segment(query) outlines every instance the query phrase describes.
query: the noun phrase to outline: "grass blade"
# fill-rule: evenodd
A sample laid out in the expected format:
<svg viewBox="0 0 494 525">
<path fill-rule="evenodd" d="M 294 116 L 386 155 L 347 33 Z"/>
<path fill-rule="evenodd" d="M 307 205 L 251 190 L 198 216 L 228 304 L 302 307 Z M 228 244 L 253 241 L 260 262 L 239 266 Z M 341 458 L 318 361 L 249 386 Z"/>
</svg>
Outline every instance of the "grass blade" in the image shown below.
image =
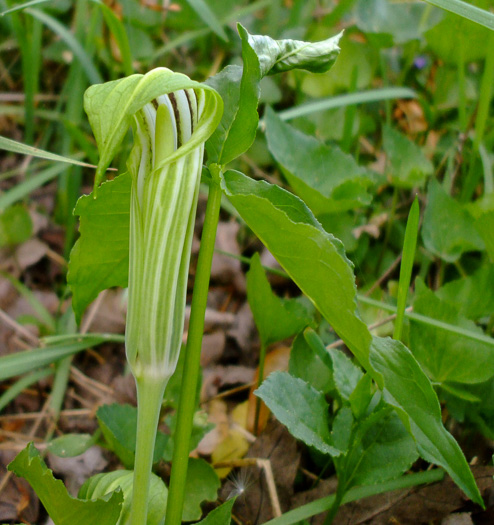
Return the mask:
<svg viewBox="0 0 494 525">
<path fill-rule="evenodd" d="M 397 310 L 397 316 L 395 321 L 393 339 L 401 340 L 404 317 L 408 292 L 410 285 L 411 276 L 415 255 L 419 227 L 420 209 L 417 196 L 412 205 L 409 215 L 406 227 L 402 256 L 398 289 Z"/>
<path fill-rule="evenodd" d="M 0 412 L 14 399 L 25 389 L 31 385 L 53 374 L 54 370 L 50 367 L 47 367 L 31 373 L 23 377 L 10 386 L 0 397 Z"/>
<path fill-rule="evenodd" d="M 85 72 L 90 83 L 95 84 L 102 83 L 103 79 L 90 58 L 80 43 L 71 32 L 66 29 L 63 25 L 54 18 L 39 10 L 31 8 L 28 8 L 24 11 L 39 20 L 57 34 L 67 45 L 79 60 Z"/>
<path fill-rule="evenodd" d="M 411 89 L 399 87 L 392 87 L 390 88 L 385 88 L 369 90 L 361 92 L 353 93 L 321 99 L 279 112 L 279 117 L 284 120 L 289 120 L 330 109 L 353 105 L 376 102 L 392 99 L 402 99 L 417 98 L 417 93 Z"/>
<path fill-rule="evenodd" d="M 187 0 L 188 3 L 192 8 L 198 15 L 208 26 L 211 30 L 223 40 L 228 43 L 229 39 L 224 30 L 221 23 L 217 18 L 213 11 L 212 11 L 204 0 Z"/>
<path fill-rule="evenodd" d="M 31 0 L 29 1 L 15 6 L 4 11 L 0 13 L 0 16 L 2 16 L 26 9 L 26 8 L 45 3 L 49 2 L 51 0 Z"/>
<path fill-rule="evenodd" d="M 19 352 L 5 356 L 0 358 L 0 382 L 13 377 L 27 373 L 55 362 L 93 346 L 100 344 L 104 339 L 96 336 L 84 338 L 82 341 L 79 341 Z"/>
<path fill-rule="evenodd" d="M 494 31 L 494 14 L 460 0 L 424 0 L 427 2 L 435 6 L 451 12 Z"/>
</svg>

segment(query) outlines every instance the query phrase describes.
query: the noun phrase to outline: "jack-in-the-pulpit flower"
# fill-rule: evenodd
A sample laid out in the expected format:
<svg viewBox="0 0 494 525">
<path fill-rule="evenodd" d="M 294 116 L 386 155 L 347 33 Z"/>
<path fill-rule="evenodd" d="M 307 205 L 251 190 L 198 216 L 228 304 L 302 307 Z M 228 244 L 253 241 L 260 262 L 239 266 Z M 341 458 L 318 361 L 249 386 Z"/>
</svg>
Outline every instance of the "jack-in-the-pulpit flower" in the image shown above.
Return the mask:
<svg viewBox="0 0 494 525">
<path fill-rule="evenodd" d="M 85 106 L 101 154 L 96 174 L 95 193 L 99 182 L 130 127 L 134 128 L 134 145 L 127 166 L 132 177 L 130 215 L 129 290 L 126 330 L 126 347 L 127 357 L 137 383 L 138 418 L 131 521 L 132 525 L 147 524 L 147 503 L 156 432 L 164 389 L 175 369 L 181 347 L 191 246 L 205 142 L 213 132 L 221 119 L 223 104 L 219 94 L 208 86 L 194 82 L 184 75 L 175 73 L 165 68 L 158 68 L 144 75 L 133 75 L 124 79 L 90 87 L 85 94 Z"/>
<path fill-rule="evenodd" d="M 129 303 L 126 333 L 127 356 L 135 376 L 164 378 L 170 376 L 175 369 L 182 340 L 189 262 L 204 148 L 204 139 L 199 129 L 205 102 L 204 91 L 186 89 L 158 96 L 134 115 L 135 145 L 128 165 L 132 173 L 129 286 Z"/>
</svg>

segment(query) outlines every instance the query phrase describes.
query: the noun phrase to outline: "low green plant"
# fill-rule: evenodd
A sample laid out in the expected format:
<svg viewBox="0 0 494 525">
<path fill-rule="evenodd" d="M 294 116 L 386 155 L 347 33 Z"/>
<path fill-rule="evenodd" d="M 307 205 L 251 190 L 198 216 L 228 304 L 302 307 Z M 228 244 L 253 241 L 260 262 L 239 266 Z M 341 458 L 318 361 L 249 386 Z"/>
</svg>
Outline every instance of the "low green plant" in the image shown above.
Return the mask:
<svg viewBox="0 0 494 525">
<path fill-rule="evenodd" d="M 404 238 L 396 308 L 357 294 L 354 268 L 341 241 L 328 231 L 345 231 L 349 211 L 371 203 L 376 183 L 384 182 L 346 153 L 353 142 L 354 108 L 346 112 L 341 147 L 323 142 L 284 121 L 315 111 L 313 106 L 282 114 L 267 108 L 263 121 L 269 149 L 294 193 L 244 175 L 233 162 L 253 145 L 259 125 L 260 81 L 268 75 L 298 69 L 325 73 L 337 59 L 340 36 L 314 44 L 251 34 L 239 25 L 243 66 L 230 65 L 202 84 L 164 68 L 89 87 L 83 102 L 100 151 L 93 194 L 81 197 L 74 211 L 80 218 L 80 237 L 72 250 L 68 276 L 76 320 L 99 292 L 114 285 L 130 288 L 125 341 L 128 361 L 137 383 L 138 410 L 123 406 L 101 407 L 98 417 L 103 444 L 117 455 L 127 470 L 98 475 L 83 486 L 78 499 L 69 497 L 61 483 L 55 480 L 31 444 L 8 467 L 33 485 L 55 522 L 76 524 L 97 517 L 99 523 L 165 523 L 173 525 L 200 518 L 200 501 L 215 499 L 218 481 L 203 463 L 190 462 L 191 434 L 200 435 L 208 427 L 195 424 L 200 353 L 211 264 L 222 196 L 227 198 L 243 222 L 263 242 L 308 300 L 281 299 L 272 292 L 257 255 L 249 260 L 248 297 L 260 335 L 261 352 L 258 395 L 296 438 L 306 443 L 323 468 L 333 467 L 338 476 L 337 494 L 269 522 L 287 525 L 327 510 L 326 523 L 331 523 L 341 503 L 357 497 L 440 479 L 444 470 L 402 476 L 419 456 L 445 470 L 473 502 L 484 504 L 461 448 L 443 425 L 437 391 L 443 394 L 460 417 L 468 418 L 468 405 L 493 388 L 493 342 L 473 321 L 492 313 L 492 298 L 470 310 L 458 298 L 478 289 L 493 276 L 482 270 L 432 292 L 418 279 L 413 314 L 405 310 L 416 249 L 419 214 L 418 201 L 413 204 Z M 432 177 L 433 166 L 415 143 L 391 126 L 389 106 L 383 136 L 393 194 L 390 225 L 374 262 L 378 270 L 387 256 L 400 191 L 427 187 L 428 202 L 423 219 L 422 238 L 427 251 L 462 271 L 460 257 L 469 251 L 485 251 L 492 259 L 492 238 L 482 219 L 493 219 L 489 199 L 468 207 L 455 199 Z M 180 357 L 191 241 L 200 177 L 210 189 L 196 273 L 187 345 L 175 381 L 181 384 L 177 414 L 168 419 L 173 437 L 156 432 L 163 401 Z M 27 373 L 102 341 L 120 339 L 102 334 L 58 335 L 29 362 L 23 354 L 3 358 L 1 378 Z M 357 309 L 357 303 L 390 308 L 397 313 L 393 339 L 373 335 Z M 269 346 L 293 335 L 289 372 L 264 377 L 264 359 Z M 27 13 L 65 37 L 89 78 L 100 80 L 88 49 L 83 49 L 46 14 L 31 8 Z M 118 19 L 101 2 L 92 2 L 103 14 L 123 53 L 123 70 L 131 72 L 130 48 Z M 104 182 L 105 173 L 132 126 L 134 143 L 127 162 L 127 172 Z M 48 444 L 51 450 L 81 452 L 101 436 L 65 436 Z M 3 195 L 5 208 L 59 173 L 39 173 L 22 186 Z M 209 481 L 211 492 L 201 489 L 193 510 L 184 510 L 184 497 L 188 490 L 188 470 Z M 493 16 L 485 11 L 468 9 L 462 1 L 456 0 L 449 7 L 490 28 Z M 221 39 L 227 35 L 206 5 L 196 0 L 190 5 Z M 233 500 L 224 503 L 203 520 L 204 525 L 230 523 Z M 416 94 L 387 88 L 376 93 L 353 94 L 349 103 Z M 158 458 L 173 459 L 169 488 L 151 470 Z M 485 93 L 473 153 L 481 154 L 486 113 L 491 91 Z M 2 139 L 2 148 L 55 160 L 51 154 Z M 327 322 L 357 360 L 327 344 Z M 494 415 L 483 407 L 470 413 L 478 425 L 488 427 Z M 27 123 L 32 136 L 34 70 L 28 85 Z M 478 179 L 472 159 L 465 197 Z M 349 87 L 358 87 L 358 68 L 353 65 Z M 31 59 L 27 41 L 21 44 L 25 64 Z M 348 235 L 347 252 L 361 249 Z M 463 357 L 461 371 L 447 364 Z M 431 338 L 438 336 L 434 352 L 428 351 Z M 9 208 L 9 213 L 23 215 L 23 207 Z M 475 359 L 465 358 L 466 340 Z M 493 181 L 485 169 L 485 188 Z M 207 153 L 207 166 L 202 166 L 204 149 Z M 444 225 L 456 220 L 454 231 Z M 81 165 L 76 158 L 63 160 Z"/>
</svg>

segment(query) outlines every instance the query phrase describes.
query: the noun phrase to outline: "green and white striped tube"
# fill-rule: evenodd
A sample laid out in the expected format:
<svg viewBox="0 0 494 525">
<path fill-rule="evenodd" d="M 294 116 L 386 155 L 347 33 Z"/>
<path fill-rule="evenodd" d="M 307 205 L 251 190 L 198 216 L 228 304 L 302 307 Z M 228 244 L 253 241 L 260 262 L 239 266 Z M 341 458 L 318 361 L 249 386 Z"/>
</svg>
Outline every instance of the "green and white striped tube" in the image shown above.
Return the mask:
<svg viewBox="0 0 494 525">
<path fill-rule="evenodd" d="M 174 372 L 180 351 L 183 328 L 189 264 L 204 149 L 204 138 L 200 128 L 209 125 L 205 109 L 206 98 L 204 90 L 184 89 L 156 97 L 134 115 L 135 146 L 128 164 L 133 177 L 131 200 L 130 239 L 129 297 L 126 333 L 127 357 L 136 378 L 142 377 L 165 380 Z"/>
</svg>

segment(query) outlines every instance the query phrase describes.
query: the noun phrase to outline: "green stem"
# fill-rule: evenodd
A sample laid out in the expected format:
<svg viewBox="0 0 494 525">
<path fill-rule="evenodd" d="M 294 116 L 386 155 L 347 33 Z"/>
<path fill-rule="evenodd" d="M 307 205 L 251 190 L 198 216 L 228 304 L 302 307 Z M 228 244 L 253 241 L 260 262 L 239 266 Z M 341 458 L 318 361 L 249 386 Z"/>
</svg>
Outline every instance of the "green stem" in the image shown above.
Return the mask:
<svg viewBox="0 0 494 525">
<path fill-rule="evenodd" d="M 143 525 L 147 523 L 149 489 L 157 430 L 163 395 L 168 379 L 141 376 L 136 379 L 137 390 L 138 412 L 136 451 L 134 470 L 131 521 L 131 525 Z"/>
<path fill-rule="evenodd" d="M 197 385 L 199 376 L 201 347 L 204 328 L 204 321 L 215 240 L 221 201 L 221 190 L 218 178 L 213 175 L 213 181 L 210 186 L 208 201 L 199 254 L 192 301 L 188 337 L 179 406 L 176 432 L 174 438 L 175 447 L 173 452 L 172 467 L 166 516 L 166 525 L 177 525 L 181 523 L 186 477 L 187 473 L 190 438 L 193 416 L 195 408 Z"/>
<path fill-rule="evenodd" d="M 347 503 L 386 492 L 412 487 L 423 484 L 436 482 L 442 480 L 445 474 L 442 469 L 436 469 L 430 471 L 415 473 L 403 476 L 397 479 L 369 486 L 356 487 L 351 489 L 344 495 L 342 503 Z M 336 498 L 336 494 L 332 494 L 285 513 L 280 517 L 268 521 L 263 525 L 292 525 L 326 511 L 333 505 Z"/>
</svg>

